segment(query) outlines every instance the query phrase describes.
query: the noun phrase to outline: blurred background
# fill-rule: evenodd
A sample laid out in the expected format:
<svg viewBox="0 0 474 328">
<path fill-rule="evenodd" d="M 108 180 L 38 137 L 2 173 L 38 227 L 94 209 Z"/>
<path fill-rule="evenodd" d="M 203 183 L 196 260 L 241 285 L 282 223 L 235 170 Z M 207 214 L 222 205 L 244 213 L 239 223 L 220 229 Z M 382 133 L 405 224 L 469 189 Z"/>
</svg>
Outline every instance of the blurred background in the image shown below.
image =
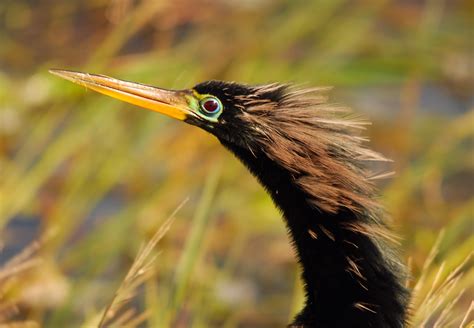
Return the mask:
<svg viewBox="0 0 474 328">
<path fill-rule="evenodd" d="M 473 37 L 474 5 L 473 1 L 422 0 L 239 0 L 140 0 L 1 0 L 0 5 L 0 321 L 31 327 L 94 327 L 118 289 L 139 250 L 183 201 L 189 199 L 176 214 L 174 222 L 156 248 L 155 261 L 147 266 L 147 277 L 135 285 L 130 301 L 112 314 L 116 325 L 160 327 L 283 327 L 301 306 L 302 298 L 294 256 L 278 212 L 250 174 L 206 132 L 92 92 L 48 74 L 48 67 L 80 70 L 170 88 L 187 88 L 207 79 L 233 80 L 252 84 L 278 81 L 301 83 L 313 86 L 335 86 L 330 101 L 349 105 L 373 123 L 367 132 L 371 147 L 395 161 L 384 168 L 396 172 L 395 176 L 380 182 L 381 197 L 401 238 L 402 257 L 409 263 L 413 278 L 407 283 L 416 290 L 413 302 L 413 326 L 461 327 L 472 320 L 467 311 L 473 298 L 474 271 L 469 255 L 474 247 L 474 170 L 474 110 Z"/>
</svg>

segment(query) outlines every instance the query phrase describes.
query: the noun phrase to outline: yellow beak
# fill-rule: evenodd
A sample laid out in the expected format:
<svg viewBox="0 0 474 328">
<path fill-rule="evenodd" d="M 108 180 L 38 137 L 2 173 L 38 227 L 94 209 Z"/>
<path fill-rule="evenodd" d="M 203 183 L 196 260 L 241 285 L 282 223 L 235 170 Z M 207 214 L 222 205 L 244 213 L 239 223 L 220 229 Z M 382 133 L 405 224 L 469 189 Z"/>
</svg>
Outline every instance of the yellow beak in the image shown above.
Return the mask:
<svg viewBox="0 0 474 328">
<path fill-rule="evenodd" d="M 162 89 L 142 84 L 119 80 L 107 76 L 63 70 L 52 69 L 48 71 L 53 74 L 103 94 L 147 109 L 161 113 L 179 120 L 184 120 L 189 116 L 196 116 L 189 108 L 187 96 L 192 96 L 192 92 L 184 90 L 178 91 Z"/>
</svg>

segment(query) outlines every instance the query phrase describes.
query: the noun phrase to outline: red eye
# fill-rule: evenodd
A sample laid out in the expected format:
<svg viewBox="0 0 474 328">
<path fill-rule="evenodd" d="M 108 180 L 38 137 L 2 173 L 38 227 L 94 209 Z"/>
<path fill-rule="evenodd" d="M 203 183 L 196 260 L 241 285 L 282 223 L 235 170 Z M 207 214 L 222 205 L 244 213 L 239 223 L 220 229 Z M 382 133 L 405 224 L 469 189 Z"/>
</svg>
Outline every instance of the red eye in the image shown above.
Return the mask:
<svg viewBox="0 0 474 328">
<path fill-rule="evenodd" d="M 201 103 L 201 109 L 202 107 L 204 113 L 207 114 L 214 114 L 218 113 L 221 109 L 221 104 L 217 99 L 213 98 L 205 98 Z"/>
</svg>

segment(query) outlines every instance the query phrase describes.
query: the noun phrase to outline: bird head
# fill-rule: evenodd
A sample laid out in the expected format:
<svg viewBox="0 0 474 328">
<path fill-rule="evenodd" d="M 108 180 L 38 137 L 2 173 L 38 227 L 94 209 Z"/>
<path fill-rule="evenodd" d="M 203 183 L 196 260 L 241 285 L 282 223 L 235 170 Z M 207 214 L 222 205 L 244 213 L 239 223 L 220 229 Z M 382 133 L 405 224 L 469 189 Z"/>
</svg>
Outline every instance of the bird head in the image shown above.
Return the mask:
<svg viewBox="0 0 474 328">
<path fill-rule="evenodd" d="M 357 212 L 368 206 L 372 186 L 368 179 L 368 174 L 360 163 L 361 160 L 383 160 L 383 157 L 362 146 L 363 138 L 358 137 L 353 130 L 361 129 L 366 122 L 340 117 L 341 108 L 327 105 L 324 88 L 297 88 L 284 84 L 277 83 L 253 86 L 231 82 L 209 81 L 201 83 L 190 89 L 180 90 L 168 90 L 138 83 L 119 80 L 106 76 L 62 70 L 50 70 L 54 74 L 90 89 L 132 104 L 155 111 L 204 129 L 215 136 L 229 148 L 242 150 L 255 158 L 268 158 L 293 176 L 294 181 L 308 196 L 308 201 L 319 208 L 332 212 L 343 206 Z"/>
<path fill-rule="evenodd" d="M 263 105 L 276 108 L 283 97 L 286 86 L 277 84 L 262 86 L 252 86 L 230 82 L 216 81 L 209 81 L 201 83 L 190 89 L 182 90 L 168 90 L 138 83 L 119 80 L 107 76 L 63 70 L 50 70 L 51 73 L 98 92 L 147 109 L 158 112 L 201 128 L 216 136 L 218 139 L 233 143 L 243 147 L 254 147 L 254 133 L 263 130 L 258 125 L 258 120 L 253 119 L 249 109 Z"/>
</svg>

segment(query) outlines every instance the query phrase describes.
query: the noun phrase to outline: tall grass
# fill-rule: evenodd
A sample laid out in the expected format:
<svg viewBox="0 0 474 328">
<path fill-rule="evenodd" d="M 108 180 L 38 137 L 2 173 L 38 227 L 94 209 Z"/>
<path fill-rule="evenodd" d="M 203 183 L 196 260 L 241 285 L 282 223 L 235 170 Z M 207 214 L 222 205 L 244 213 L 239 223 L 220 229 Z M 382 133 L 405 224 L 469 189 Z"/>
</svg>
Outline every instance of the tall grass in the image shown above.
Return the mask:
<svg viewBox="0 0 474 328">
<path fill-rule="evenodd" d="M 198 327 L 283 326 L 302 302 L 293 255 L 279 215 L 264 192 L 243 167 L 204 132 L 83 90 L 46 74 L 50 67 L 75 68 L 172 88 L 187 88 L 202 80 L 215 78 L 253 83 L 280 81 L 337 86 L 333 101 L 346 102 L 374 122 L 369 132 L 372 146 L 394 160 L 395 177 L 383 183 L 383 200 L 402 239 L 403 254 L 411 261 L 415 297 L 413 301 L 413 326 L 467 327 L 473 319 L 469 313 L 473 292 L 472 248 L 472 215 L 474 208 L 471 183 L 474 164 L 472 153 L 472 76 L 469 64 L 471 44 L 467 31 L 472 30 L 472 13 L 468 3 L 431 0 L 425 2 L 371 1 L 151 1 L 49 1 L 36 7 L 26 0 L 0 2 L 0 226 L 4 250 L 0 252 L 0 276 L 8 274 L 8 284 L 1 284 L 0 313 L 11 321 L 22 321 L 48 327 L 80 326 L 98 322 L 116 292 L 133 263 L 143 241 L 151 239 L 167 214 L 188 195 L 190 201 L 176 214 L 172 230 L 161 238 L 157 262 L 145 262 L 150 270 L 128 305 L 115 312 L 118 323 L 136 319 L 151 327 Z M 31 260 L 20 261 L 15 270 L 8 266 L 8 254 L 17 253 L 35 240 L 44 240 Z M 435 243 L 443 228 L 444 236 Z"/>
</svg>

